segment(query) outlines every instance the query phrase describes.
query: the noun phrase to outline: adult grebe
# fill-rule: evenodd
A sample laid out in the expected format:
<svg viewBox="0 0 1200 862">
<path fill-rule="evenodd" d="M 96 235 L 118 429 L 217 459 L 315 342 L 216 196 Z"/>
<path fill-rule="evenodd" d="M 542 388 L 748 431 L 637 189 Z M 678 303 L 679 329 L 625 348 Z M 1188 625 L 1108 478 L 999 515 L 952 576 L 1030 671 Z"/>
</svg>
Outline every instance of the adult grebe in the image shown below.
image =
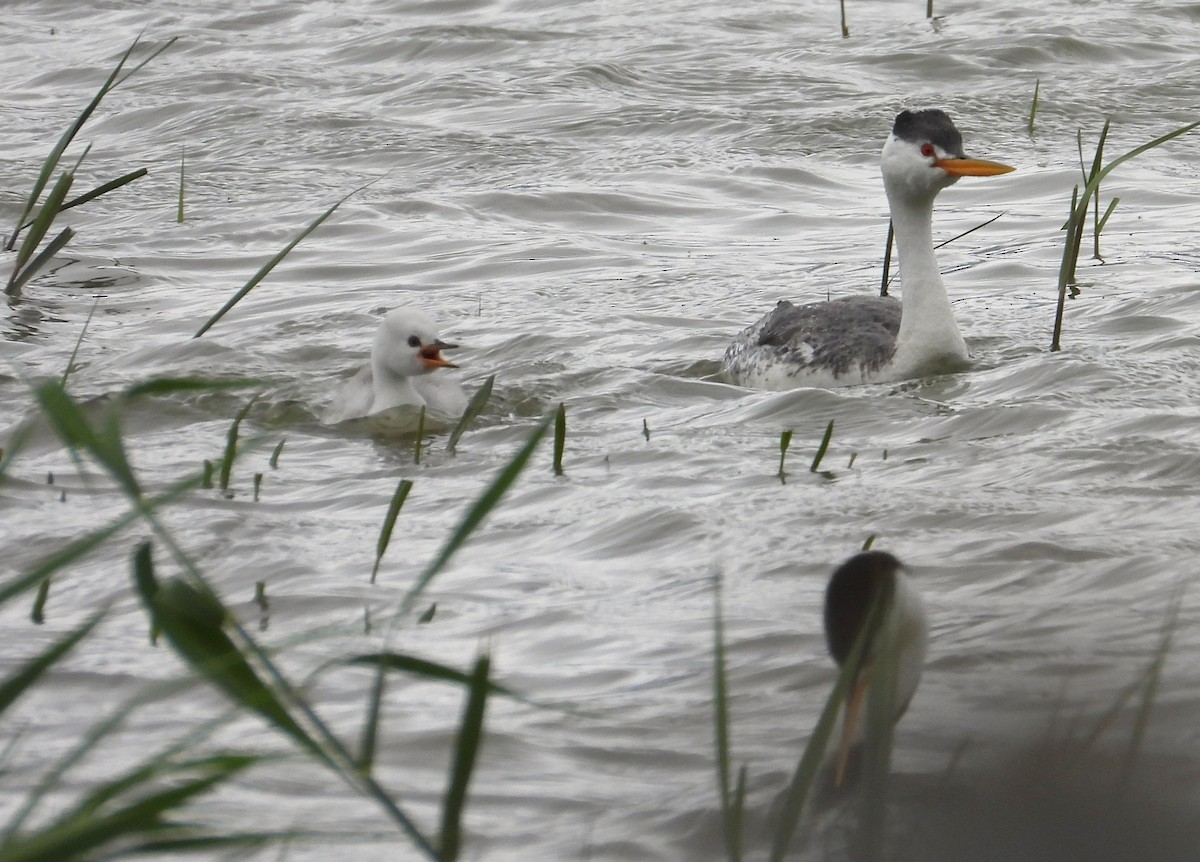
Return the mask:
<svg viewBox="0 0 1200 862">
<path fill-rule="evenodd" d="M 724 355 L 724 370 L 736 384 L 767 389 L 786 389 L 804 386 L 834 386 L 901 380 L 967 366 L 968 352 L 957 327 L 938 268 L 932 242 L 932 209 L 935 196 L 962 176 L 991 176 L 1015 170 L 1005 164 L 965 158 L 961 135 L 945 112 L 934 109 L 900 112 L 883 148 L 881 164 L 884 185 L 890 207 L 901 274 L 903 303 L 889 297 L 848 297 L 796 307 L 785 301 L 735 338 Z"/>
<path fill-rule="evenodd" d="M 430 317 L 417 309 L 397 308 L 388 313 L 378 328 L 372 347 L 371 361 L 341 386 L 322 416 L 322 421 L 329 424 L 375 415 L 397 407 L 427 408 L 428 412 L 444 419 L 455 419 L 465 411 L 467 399 L 457 380 L 441 373 L 431 374 L 439 369 L 459 367 L 441 356 L 441 351 L 457 347 L 440 340 L 434 323 Z"/>
<path fill-rule="evenodd" d="M 883 551 L 868 551 L 856 555 L 842 564 L 832 575 L 826 590 L 824 614 L 825 635 L 830 653 L 839 666 L 846 661 L 864 625 L 873 602 L 884 590 L 891 589 L 890 613 L 897 627 L 896 688 L 897 720 L 904 713 L 917 687 L 923 668 L 928 641 L 928 625 L 920 596 L 903 573 L 904 567 L 896 557 Z M 847 698 L 841 742 L 835 763 L 834 786 L 842 784 L 851 750 L 864 736 L 861 714 L 870 676 L 870 666 L 875 657 L 874 644 L 868 643 L 861 671 L 855 681 Z"/>
</svg>

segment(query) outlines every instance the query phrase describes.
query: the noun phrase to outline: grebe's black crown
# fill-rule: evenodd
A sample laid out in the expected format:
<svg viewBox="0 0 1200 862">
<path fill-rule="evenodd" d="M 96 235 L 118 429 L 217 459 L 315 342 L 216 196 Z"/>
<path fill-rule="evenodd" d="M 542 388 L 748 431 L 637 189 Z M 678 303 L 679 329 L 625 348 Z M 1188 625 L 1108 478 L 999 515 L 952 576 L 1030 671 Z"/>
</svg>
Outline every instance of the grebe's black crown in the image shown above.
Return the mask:
<svg viewBox="0 0 1200 862">
<path fill-rule="evenodd" d="M 957 129 L 948 115 L 940 109 L 927 109 L 915 111 L 902 111 L 896 118 L 892 132 L 900 139 L 914 143 L 931 142 L 953 157 L 965 158 L 961 133 Z"/>
<path fill-rule="evenodd" d="M 839 666 L 846 660 L 866 620 L 873 601 L 881 590 L 894 588 L 896 575 L 903 569 L 902 563 L 892 554 L 882 551 L 867 551 L 855 555 L 838 567 L 826 587 L 824 620 L 828 649 Z"/>
</svg>

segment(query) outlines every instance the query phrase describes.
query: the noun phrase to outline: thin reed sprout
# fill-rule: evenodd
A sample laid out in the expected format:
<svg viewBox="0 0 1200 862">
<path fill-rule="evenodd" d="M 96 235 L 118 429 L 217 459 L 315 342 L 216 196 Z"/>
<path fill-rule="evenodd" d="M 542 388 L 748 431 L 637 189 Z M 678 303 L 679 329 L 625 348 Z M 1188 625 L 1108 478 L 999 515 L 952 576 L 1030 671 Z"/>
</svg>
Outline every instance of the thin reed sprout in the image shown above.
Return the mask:
<svg viewBox="0 0 1200 862">
<path fill-rule="evenodd" d="M 1112 120 L 1106 120 L 1100 136 L 1090 170 L 1082 189 L 1077 185 L 1074 190 L 1068 218 L 1064 226 L 1065 239 L 1058 277 L 1058 295 L 1050 350 L 1058 352 L 1061 348 L 1061 335 L 1068 288 L 1075 283 L 1077 264 L 1089 207 L 1103 180 L 1118 166 L 1143 153 L 1187 133 L 1200 126 L 1200 121 L 1193 122 L 1132 149 L 1101 167 L 1104 148 Z M 1097 235 L 1102 224 L 1097 222 Z"/>
<path fill-rule="evenodd" d="M 413 481 L 403 478 L 399 483 L 392 497 L 377 541 L 375 561 L 370 576 L 370 583 L 375 583 L 377 574 L 383 557 L 389 544 L 396 520 L 403 505 L 413 486 Z"/>
<path fill-rule="evenodd" d="M 490 375 L 472 396 L 462 415 L 448 437 L 445 449 L 454 455 L 458 441 L 482 411 L 490 398 L 494 385 L 495 375 Z"/>
<path fill-rule="evenodd" d="M 302 241 L 334 213 L 344 202 L 370 184 L 368 184 L 352 191 L 337 201 L 311 222 L 282 249 L 266 262 L 259 269 L 225 304 L 198 329 L 192 338 L 199 338 L 210 329 L 247 295 Z"/>
<path fill-rule="evenodd" d="M 1039 105 L 1040 85 L 1040 77 L 1035 80 L 1035 86 L 1032 98 L 1027 125 L 1027 130 L 1030 137 L 1033 137 L 1035 130 L 1035 121 Z"/>
<path fill-rule="evenodd" d="M 820 465 L 828 450 L 832 438 L 834 426 L 834 420 L 831 419 L 826 428 L 820 443 L 810 466 L 810 472 L 815 473 L 819 471 Z"/>
<path fill-rule="evenodd" d="M 837 722 L 837 718 L 846 702 L 853 682 L 863 672 L 865 660 L 884 619 L 888 614 L 892 597 L 889 590 L 880 590 L 874 595 L 863 626 L 840 671 L 784 794 L 769 856 L 770 862 L 781 862 L 787 856 L 808 799 L 819 775 L 823 759 Z M 868 734 L 875 730 L 873 724 L 868 724 Z"/>
<path fill-rule="evenodd" d="M 732 744 L 730 730 L 729 696 L 727 678 L 721 577 L 718 573 L 714 578 L 714 646 L 713 693 L 714 715 L 714 744 L 716 755 L 718 792 L 721 806 L 723 834 L 727 857 L 732 862 L 741 862 L 743 855 L 743 829 L 745 792 L 748 769 L 743 765 L 739 770 L 736 789 L 731 780 Z"/>
<path fill-rule="evenodd" d="M 566 413 L 565 404 L 560 403 L 555 413 L 554 426 L 553 453 L 553 471 L 556 476 L 565 475 L 562 462 L 565 448 L 566 432 Z"/>
<path fill-rule="evenodd" d="M 781 432 L 779 445 L 780 455 L 777 475 L 782 482 L 786 480 L 785 461 L 788 450 L 790 446 L 793 434 L 793 430 L 789 429 Z"/>
<path fill-rule="evenodd" d="M 6 293 L 11 296 L 18 296 L 27 282 L 74 237 L 74 231 L 69 227 L 62 229 L 35 255 L 36 249 L 49 234 L 56 218 L 64 211 L 87 202 L 136 180 L 148 172 L 144 169 L 139 169 L 107 182 L 68 202 L 66 198 L 80 164 L 87 153 L 87 148 L 74 166 L 60 174 L 45 199 L 38 203 L 59 166 L 66 151 L 108 93 L 126 81 L 175 42 L 174 36 L 151 51 L 147 57 L 122 75 L 126 65 L 140 41 L 140 35 L 130 44 L 97 92 L 59 139 L 43 163 L 4 247 L 8 251 L 14 250 L 21 233 L 26 231 L 6 286 Z"/>
</svg>

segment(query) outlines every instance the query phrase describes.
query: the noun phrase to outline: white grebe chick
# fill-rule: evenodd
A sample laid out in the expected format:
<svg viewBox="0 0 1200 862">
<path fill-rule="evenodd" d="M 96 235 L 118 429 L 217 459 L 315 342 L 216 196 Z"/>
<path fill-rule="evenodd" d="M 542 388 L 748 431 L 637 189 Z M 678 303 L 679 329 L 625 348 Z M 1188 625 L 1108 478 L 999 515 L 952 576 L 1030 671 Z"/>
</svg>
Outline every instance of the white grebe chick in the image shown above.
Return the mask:
<svg viewBox="0 0 1200 862">
<path fill-rule="evenodd" d="M 332 401 L 322 415 L 322 422 L 332 424 L 374 415 L 399 407 L 426 408 L 427 412 L 443 419 L 457 419 L 467 406 L 467 399 L 458 381 L 441 370 L 459 367 L 441 356 L 441 351 L 458 347 L 440 340 L 435 324 L 427 314 L 412 308 L 396 308 L 387 314 L 378 328 L 373 343 L 370 362 L 339 387 Z"/>
</svg>

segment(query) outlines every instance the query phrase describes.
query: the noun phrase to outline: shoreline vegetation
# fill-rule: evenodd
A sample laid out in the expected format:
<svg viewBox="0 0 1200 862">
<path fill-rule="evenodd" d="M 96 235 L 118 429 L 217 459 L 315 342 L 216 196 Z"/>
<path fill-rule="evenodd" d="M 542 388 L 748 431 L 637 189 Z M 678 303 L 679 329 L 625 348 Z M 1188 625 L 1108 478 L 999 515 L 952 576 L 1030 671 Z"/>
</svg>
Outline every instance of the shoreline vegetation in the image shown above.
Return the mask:
<svg viewBox="0 0 1200 862">
<path fill-rule="evenodd" d="M 432 620 L 434 606 L 417 615 L 425 592 L 523 474 L 553 427 L 550 471 L 566 482 L 566 404 L 544 414 L 450 533 L 386 622 L 381 649 L 332 658 L 309 678 L 295 680 L 209 583 L 202 562 L 178 543 L 162 515 L 171 505 L 217 480 L 222 492 L 232 487 L 241 455 L 268 440 L 243 437 L 241 427 L 259 395 L 251 396 L 232 418 L 222 458 L 153 491 L 136 470 L 120 425 L 123 411 L 146 399 L 264 387 L 260 380 L 154 379 L 125 388 L 100 411 L 86 409 L 69 391 L 70 376 L 87 330 L 86 323 L 58 381 L 30 383 L 32 404 L 77 465 L 99 468 L 124 501 L 105 526 L 80 537 L 0 586 L 0 604 L 32 598 L 30 616 L 39 623 L 52 605 L 52 583 L 69 577 L 71 568 L 100 546 L 130 541 L 131 531 L 151 536 L 134 542 L 129 559 L 130 587 L 144 609 L 152 643 L 175 652 L 189 675 L 147 687 L 99 722 L 44 772 L 2 828 L 0 862 L 109 858 L 149 853 L 224 851 L 323 838 L 319 824 L 310 831 L 230 833 L 195 820 L 190 804 L 283 757 L 213 742 L 231 722 L 250 716 L 273 730 L 302 762 L 365 799 L 421 858 L 449 861 L 462 857 L 470 786 L 484 738 L 488 703 L 498 697 L 574 715 L 571 705 L 538 703 L 495 680 L 486 648 L 463 670 L 389 648 L 397 629 Z M 835 682 L 769 826 L 748 826 L 748 766 L 735 767 L 733 707 L 738 685 L 729 678 L 719 576 L 714 587 L 713 636 L 714 763 L 724 846 L 730 862 L 748 859 L 750 838 L 765 838 L 770 860 L 784 860 L 800 841 L 821 777 L 825 750 L 861 658 L 880 627 L 868 624 Z M 423 824 L 374 774 L 389 682 L 397 675 L 413 676 L 462 691 L 436 829 Z M 15 254 L 5 293 L 14 301 L 75 234 L 70 227 L 56 227 L 63 213 L 142 178 L 146 169 L 128 172 L 68 200 L 89 146 L 72 162 L 63 159 L 104 97 L 177 42 L 175 37 L 143 50 L 141 60 L 129 66 L 142 43 L 139 35 L 45 160 L 4 248 Z M 201 721 L 182 739 L 164 740 L 148 757 L 107 781 L 96 783 L 65 807 L 56 794 L 68 775 L 143 709 L 165 703 L 201 684 L 220 691 L 230 708 L 217 718 Z M 1179 617 L 1182 590 L 1170 602 L 1159 646 L 1146 669 L 1086 732 L 1068 737 L 1065 769 L 1095 752 L 1102 738 L 1132 711 L 1133 719 L 1114 794 L 1126 793 L 1137 770 Z M 1073 284 L 1089 209 L 1093 212 L 1094 248 L 1119 199 L 1099 212 L 1100 183 L 1120 164 L 1200 126 L 1193 122 L 1102 164 L 1110 124 L 1106 121 L 1082 187 L 1076 186 L 1067 220 L 1051 351 L 1059 351 L 1065 301 Z M 868 710 L 870 745 L 853 840 L 855 858 L 881 859 L 887 856 L 892 720 L 886 707 Z M 84 649 L 111 609 L 106 605 L 0 682 L 0 715 L 31 691 L 51 683 L 51 674 L 73 650 Z M 322 675 L 348 669 L 372 672 L 356 745 L 332 725 L 306 691 Z M 330 206 L 262 267 L 194 335 L 200 338 L 345 202 L 353 191 Z M 382 519 L 370 580 L 373 584 L 413 481 L 402 479 Z M 32 424 L 19 425 L 0 457 L 0 483 L 16 477 Z M 495 378 L 487 378 L 444 446 L 450 454 L 489 401 Z M 835 430 L 831 419 L 808 472 L 828 480 L 834 474 L 820 469 Z M 184 221 L 185 151 L 180 149 L 176 219 Z M 777 477 L 786 482 L 785 459 L 793 436 L 790 429 L 780 436 Z M 1028 123 L 1030 135 L 1043 93 L 1039 78 Z M 274 444 L 269 467 L 278 470 L 284 439 Z M 873 621 L 887 619 L 886 596 L 871 613 Z M 259 582 L 256 603 L 267 613 L 266 584 Z M 413 438 L 414 462 L 419 462 L 425 434 Z M 878 670 L 885 675 L 896 663 L 881 659 Z M 885 642 L 873 648 L 884 659 L 891 653 Z M 262 484 L 261 472 L 254 477 L 254 501 Z"/>
</svg>

